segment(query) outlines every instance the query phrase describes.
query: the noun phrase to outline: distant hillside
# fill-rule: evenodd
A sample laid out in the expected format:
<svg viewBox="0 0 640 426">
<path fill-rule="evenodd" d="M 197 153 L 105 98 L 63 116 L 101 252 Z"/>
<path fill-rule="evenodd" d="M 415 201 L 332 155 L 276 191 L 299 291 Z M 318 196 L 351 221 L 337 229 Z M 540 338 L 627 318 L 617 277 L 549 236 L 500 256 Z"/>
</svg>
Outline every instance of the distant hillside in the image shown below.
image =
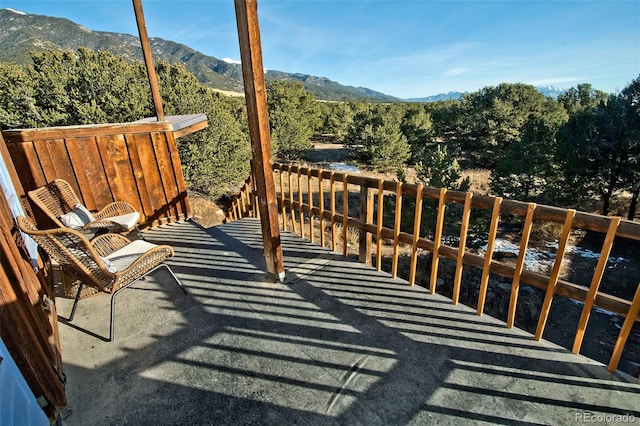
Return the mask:
<svg viewBox="0 0 640 426">
<path fill-rule="evenodd" d="M 95 50 L 105 50 L 132 60 L 142 61 L 143 57 L 138 37 L 126 34 L 108 32 L 92 31 L 67 19 L 28 14 L 10 9 L 0 9 L 0 61 L 26 64 L 30 62 L 29 52 L 53 49 L 62 50 L 76 50 L 80 47 L 85 47 Z M 154 59 L 161 59 L 171 62 L 181 62 L 205 85 L 221 90 L 243 92 L 242 72 L 239 64 L 226 62 L 211 56 L 207 56 L 185 45 L 158 38 L 150 38 Z M 399 101 L 400 99 L 365 88 L 346 86 L 322 77 L 276 71 L 267 71 L 265 78 L 269 81 L 277 79 L 299 81 L 320 100 L 357 100 L 368 99 L 376 101 Z"/>
<path fill-rule="evenodd" d="M 456 100 L 461 98 L 465 94 L 470 92 L 449 92 L 447 93 L 443 93 L 426 97 L 416 98 L 410 98 L 405 101 L 412 102 L 432 102 L 444 100 L 454 99 Z"/>
<path fill-rule="evenodd" d="M 316 98 L 321 99 L 346 101 L 344 100 L 363 99 L 367 99 L 391 102 L 401 101 L 401 99 L 362 87 L 345 86 L 323 77 L 319 77 L 303 74 L 293 74 L 277 71 L 268 70 L 265 75 L 266 81 L 283 80 L 299 81 L 303 83 L 305 88 L 315 94 Z"/>
<path fill-rule="evenodd" d="M 456 99 L 460 99 L 464 95 L 470 92 L 448 92 L 426 97 L 405 99 L 405 101 L 412 102 L 434 102 L 443 100 Z M 556 99 L 558 95 L 562 94 L 567 90 L 558 87 L 550 85 L 552 86 L 536 86 L 536 90 L 542 94 L 549 97 Z"/>
</svg>

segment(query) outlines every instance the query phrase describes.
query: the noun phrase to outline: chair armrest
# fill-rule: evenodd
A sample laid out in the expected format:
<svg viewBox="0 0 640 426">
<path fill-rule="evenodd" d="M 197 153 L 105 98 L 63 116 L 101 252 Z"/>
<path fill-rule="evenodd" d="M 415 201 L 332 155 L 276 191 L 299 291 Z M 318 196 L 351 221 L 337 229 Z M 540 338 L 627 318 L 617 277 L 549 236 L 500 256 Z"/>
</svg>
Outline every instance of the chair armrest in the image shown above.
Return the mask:
<svg viewBox="0 0 640 426">
<path fill-rule="evenodd" d="M 136 210 L 131 204 L 124 202 L 120 201 L 111 203 L 106 206 L 98 212 L 93 215 L 96 220 L 106 219 L 110 217 L 122 215 L 136 212 Z"/>
<path fill-rule="evenodd" d="M 111 233 L 106 233 L 108 234 L 103 234 L 96 237 L 90 243 L 94 250 L 101 256 L 106 256 L 122 248 L 131 243 L 129 239 L 119 234 Z"/>
<path fill-rule="evenodd" d="M 121 287 L 139 278 L 158 266 L 166 259 L 174 255 L 173 248 L 167 245 L 159 245 L 147 251 L 138 257 L 130 266 L 123 270 L 116 273 L 116 279 L 114 283 L 113 291 L 117 290 Z"/>
<path fill-rule="evenodd" d="M 106 229 L 107 232 L 114 233 L 123 232 L 128 230 L 120 224 L 109 220 L 96 220 L 87 223 L 82 229 L 85 231 L 89 231 L 99 229 Z"/>
</svg>

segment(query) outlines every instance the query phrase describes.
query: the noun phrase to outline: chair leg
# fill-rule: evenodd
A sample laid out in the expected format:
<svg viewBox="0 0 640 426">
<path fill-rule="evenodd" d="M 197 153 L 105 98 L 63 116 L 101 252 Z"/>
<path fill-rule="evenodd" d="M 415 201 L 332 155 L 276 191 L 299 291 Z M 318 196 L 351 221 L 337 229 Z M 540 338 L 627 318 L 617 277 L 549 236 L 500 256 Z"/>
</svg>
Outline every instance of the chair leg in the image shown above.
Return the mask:
<svg viewBox="0 0 640 426">
<path fill-rule="evenodd" d="M 79 302 L 80 297 L 84 284 L 83 282 L 80 282 L 78 289 L 70 315 L 68 319 L 68 321 L 72 321 L 74 317 L 78 302 Z"/>
<path fill-rule="evenodd" d="M 108 341 L 110 342 L 113 340 L 114 336 L 114 326 L 115 304 L 115 298 L 117 294 L 121 291 L 125 289 L 130 285 L 134 283 L 139 280 L 136 280 L 131 283 L 127 285 L 122 287 L 112 294 L 111 298 L 110 317 L 110 329 Z"/>
<path fill-rule="evenodd" d="M 166 268 L 172 276 L 177 284 L 182 290 L 185 293 L 183 294 L 188 294 L 186 290 L 179 279 L 177 277 L 175 274 L 168 265 L 164 264 L 163 264 L 159 266 L 163 266 L 166 267 Z"/>
<path fill-rule="evenodd" d="M 150 270 L 146 274 L 139 278 L 131 282 L 120 288 L 113 293 L 111 297 L 110 320 L 110 332 L 108 341 L 111 342 L 114 338 L 114 327 L 115 305 L 115 297 L 122 291 L 156 270 L 162 267 L 165 267 L 173 277 L 175 281 L 185 294 L 188 294 L 186 290 L 183 286 L 181 282 L 167 264 L 161 264 Z"/>
<path fill-rule="evenodd" d="M 136 223 L 135 228 L 138 235 L 141 240 L 146 241 L 140 230 L 138 225 Z"/>
</svg>

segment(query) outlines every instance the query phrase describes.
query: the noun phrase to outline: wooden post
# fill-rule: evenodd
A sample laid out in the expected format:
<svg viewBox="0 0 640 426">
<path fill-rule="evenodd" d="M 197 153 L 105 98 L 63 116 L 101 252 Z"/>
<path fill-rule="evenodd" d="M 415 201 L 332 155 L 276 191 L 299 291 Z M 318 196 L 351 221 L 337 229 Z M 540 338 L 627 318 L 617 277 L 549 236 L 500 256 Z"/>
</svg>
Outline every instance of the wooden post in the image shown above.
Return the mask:
<svg viewBox="0 0 640 426">
<path fill-rule="evenodd" d="M 284 281 L 285 273 L 278 219 L 278 214 L 274 178 L 272 170 L 270 130 L 266 98 L 266 92 L 256 0 L 235 0 L 235 6 L 247 110 L 249 130 L 251 141 L 253 164 L 253 170 L 258 197 L 258 204 L 266 263 L 267 275 L 271 278 Z"/>
<path fill-rule="evenodd" d="M 152 97 L 156 112 L 157 121 L 164 121 L 165 117 L 161 98 L 151 50 L 149 38 L 147 33 L 145 21 L 142 7 L 141 0 L 133 0 L 133 5 L 144 58 L 145 64 L 152 93 Z"/>
</svg>

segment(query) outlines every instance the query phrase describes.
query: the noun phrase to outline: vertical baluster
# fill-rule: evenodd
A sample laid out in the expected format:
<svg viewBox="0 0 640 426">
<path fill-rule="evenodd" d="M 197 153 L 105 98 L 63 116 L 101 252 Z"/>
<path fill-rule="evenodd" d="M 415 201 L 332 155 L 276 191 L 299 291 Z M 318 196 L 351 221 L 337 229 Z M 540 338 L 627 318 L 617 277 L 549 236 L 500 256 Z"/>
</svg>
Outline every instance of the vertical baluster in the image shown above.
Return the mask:
<svg viewBox="0 0 640 426">
<path fill-rule="evenodd" d="M 508 309 L 507 326 L 508 328 L 512 328 L 515 321 L 515 315 L 517 304 L 521 275 L 524 269 L 524 265 L 526 258 L 526 254 L 531 231 L 533 223 L 533 219 L 536 207 L 536 203 L 529 203 L 522 233 L 518 256 L 514 270 L 514 276 L 511 289 L 509 311 Z"/>
<path fill-rule="evenodd" d="M 248 180 L 245 184 L 246 191 L 245 192 L 246 202 L 246 206 L 242 207 L 245 209 L 245 216 L 253 217 L 252 205 L 251 200 L 251 194 L 252 192 L 250 180 Z"/>
<path fill-rule="evenodd" d="M 412 287 L 415 283 L 417 264 L 417 260 L 418 242 L 420 237 L 421 227 L 422 205 L 423 198 L 422 193 L 424 184 L 420 183 L 417 186 L 416 200 L 415 204 L 414 223 L 411 257 L 409 280 L 409 283 Z"/>
<path fill-rule="evenodd" d="M 333 169 L 330 173 L 330 199 L 331 221 L 331 245 L 332 251 L 336 251 L 336 208 L 335 185 L 335 177 Z"/>
<path fill-rule="evenodd" d="M 249 196 L 253 211 L 252 217 L 260 217 L 260 210 L 258 207 L 257 184 L 254 178 L 254 174 L 252 172 L 249 177 L 249 182 L 250 194 Z"/>
<path fill-rule="evenodd" d="M 396 182 L 395 199 L 396 204 L 395 207 L 394 230 L 394 244 L 393 248 L 392 269 L 391 274 L 392 278 L 396 278 L 397 274 L 399 251 L 399 238 L 401 222 L 402 206 L 402 182 Z"/>
<path fill-rule="evenodd" d="M 303 195 L 301 181 L 301 168 L 302 167 L 298 166 L 297 171 L 297 177 L 298 199 L 298 204 L 297 202 L 299 212 L 300 230 L 300 235 L 303 239 L 305 237 L 304 226 L 304 220 L 303 199 Z"/>
<path fill-rule="evenodd" d="M 622 354 L 623 349 L 637 317 L 640 312 L 640 284 L 639 284 L 632 302 L 614 347 L 610 361 L 607 369 L 611 372 L 615 372 Z"/>
<path fill-rule="evenodd" d="M 616 232 L 620 222 L 620 217 L 612 217 L 608 231 L 605 238 L 597 265 L 588 291 L 579 322 L 572 350 L 575 354 L 579 353 L 584 336 L 586 327 L 604 272 L 615 237 Z"/>
<path fill-rule="evenodd" d="M 440 188 L 439 201 L 436 228 L 434 238 L 434 246 L 430 282 L 430 294 L 434 294 L 436 289 L 437 277 L 439 261 L 439 251 L 441 244 L 446 207 L 445 198 L 447 190 L 446 188 Z"/>
<path fill-rule="evenodd" d="M 482 315 L 484 308 L 489 279 L 490 269 L 499 221 L 500 211 L 502 201 L 502 197 L 495 197 L 492 216 L 488 238 L 487 246 L 480 287 L 477 311 L 477 315 Z"/>
<path fill-rule="evenodd" d="M 319 218 L 320 226 L 320 245 L 324 248 L 326 243 L 325 238 L 325 229 L 324 206 L 324 192 L 323 171 L 321 168 L 319 171 L 318 181 L 319 201 L 319 212 L 320 220 Z"/>
<path fill-rule="evenodd" d="M 359 211 L 359 220 L 362 226 L 359 230 L 359 248 L 358 252 L 359 256 L 359 261 L 368 265 L 371 265 L 371 252 L 372 234 L 364 230 L 364 225 L 372 224 L 373 220 L 373 199 L 370 188 L 363 183 L 360 184 Z"/>
<path fill-rule="evenodd" d="M 466 245 L 471 209 L 471 204 L 473 196 L 473 193 L 467 192 L 465 196 L 465 200 L 461 222 L 461 227 L 460 234 L 457 257 L 455 273 L 453 287 L 452 302 L 454 305 L 458 303 L 462 277 L 464 256 L 466 249 Z"/>
<path fill-rule="evenodd" d="M 576 212 L 574 209 L 568 209 L 566 215 L 565 220 L 554 263 L 547 287 L 543 303 L 534 338 L 539 341 L 542 337 L 549 313 L 555 290 L 559 277 L 569 237 L 572 229 L 572 225 Z"/>
<path fill-rule="evenodd" d="M 279 178 L 280 192 L 278 200 L 281 204 L 282 229 L 286 232 L 288 228 L 287 223 L 287 214 L 285 201 L 285 197 L 283 175 L 283 165 L 279 163 L 278 167 L 279 173 Z"/>
<path fill-rule="evenodd" d="M 242 189 L 240 194 L 241 210 L 242 217 L 248 216 L 247 212 L 248 210 L 246 205 L 250 203 L 244 199 L 249 195 L 248 186 L 248 181 L 245 181 L 245 182 Z"/>
<path fill-rule="evenodd" d="M 292 170 L 291 166 L 287 166 L 288 168 L 288 178 L 289 200 L 290 210 L 292 225 L 292 231 L 297 234 L 297 226 L 295 214 L 294 194 L 293 187 Z"/>
<path fill-rule="evenodd" d="M 313 192 L 312 183 L 311 170 L 309 167 L 307 170 L 307 182 L 308 194 L 309 216 L 309 226 L 310 242 L 315 243 L 314 215 L 313 210 Z"/>
<path fill-rule="evenodd" d="M 348 234 L 348 224 L 349 202 L 348 177 L 346 173 L 343 176 L 343 231 L 342 235 L 343 243 L 343 256 L 347 256 L 348 252 L 347 242 Z"/>
<path fill-rule="evenodd" d="M 384 183 L 383 179 L 379 178 L 378 181 L 378 191 L 377 204 L 378 212 L 377 210 L 376 244 L 376 269 L 381 272 L 382 248 L 382 239 L 383 215 L 384 191 Z"/>
</svg>

